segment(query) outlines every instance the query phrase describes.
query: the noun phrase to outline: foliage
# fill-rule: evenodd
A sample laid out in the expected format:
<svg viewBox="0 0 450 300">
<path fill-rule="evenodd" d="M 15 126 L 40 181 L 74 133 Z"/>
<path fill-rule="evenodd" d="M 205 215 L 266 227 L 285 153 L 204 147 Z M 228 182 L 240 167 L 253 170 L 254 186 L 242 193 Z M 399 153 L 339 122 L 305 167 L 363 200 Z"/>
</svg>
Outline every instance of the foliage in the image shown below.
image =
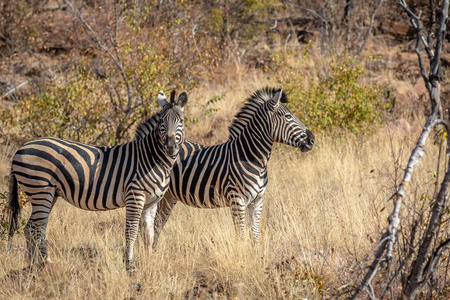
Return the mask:
<svg viewBox="0 0 450 300">
<path fill-rule="evenodd" d="M 261 37 L 261 34 L 265 33 L 268 27 L 267 19 L 274 19 L 277 12 L 283 11 L 283 6 L 279 0 L 266 0 L 262 1 L 250 0 L 244 1 L 234 1 L 220 2 L 212 6 L 204 20 L 204 25 L 206 29 L 217 37 L 221 42 L 222 47 L 251 42 Z M 204 6 L 208 5 L 206 0 Z"/>
<path fill-rule="evenodd" d="M 1 2 L 0 7 L 0 57 L 6 56 L 12 54 L 13 46 L 16 42 L 17 36 L 20 36 L 20 43 L 24 45 L 29 45 L 34 43 L 38 35 L 38 33 L 33 22 L 25 22 L 34 16 L 39 9 L 43 6 L 45 1 L 32 0 L 28 1 L 19 1 L 7 0 Z"/>
<path fill-rule="evenodd" d="M 388 104 L 382 97 L 382 88 L 375 84 L 362 82 L 365 72 L 363 63 L 359 63 L 353 59 L 348 57 L 329 64 L 330 72 L 325 75 L 316 71 L 309 75 L 305 75 L 301 70 L 286 66 L 276 68 L 277 80 L 289 95 L 291 110 L 302 118 L 308 126 L 316 131 L 320 130 L 328 132 L 342 129 L 354 134 L 358 134 L 369 131 L 372 125 L 380 122 L 381 114 Z M 280 58 L 276 55 L 272 58 L 282 62 L 287 58 Z M 302 54 L 306 56 L 307 52 Z"/>
<path fill-rule="evenodd" d="M 24 140 L 45 136 L 51 136 L 88 143 L 108 145 L 124 142 L 130 139 L 128 132 L 132 125 L 139 121 L 155 107 L 156 103 L 153 99 L 160 90 L 166 90 L 170 83 L 178 80 L 179 74 L 175 74 L 172 69 L 173 64 L 171 59 L 159 53 L 152 48 L 141 44 L 132 52 L 130 43 L 126 43 L 120 47 L 123 59 L 124 71 L 127 81 L 121 77 L 112 75 L 116 71 L 112 65 L 105 64 L 105 72 L 102 78 L 84 66 L 79 66 L 72 73 L 68 73 L 65 77 L 54 82 L 46 83 L 42 92 L 37 90 L 29 97 L 24 97 L 15 105 L 14 110 L 4 110 L 0 119 L 4 126 L 13 127 L 18 125 L 21 129 L 20 135 L 25 134 Z M 133 103 L 128 103 L 127 86 L 134 87 L 132 94 Z M 182 83 L 177 84 L 182 87 Z"/>
<path fill-rule="evenodd" d="M 223 93 L 222 95 L 214 97 L 210 99 L 202 106 L 202 110 L 203 110 L 205 116 L 210 116 L 215 112 L 219 111 L 221 109 L 211 107 L 211 105 L 223 100 L 225 96 Z"/>
<path fill-rule="evenodd" d="M 44 91 L 23 99 L 15 105 L 15 109 L 11 111 L 3 111 L 2 120 L 5 125 L 13 127 L 18 125 L 21 129 L 20 135 L 25 134 L 28 138 L 33 138 L 45 136 L 51 136 L 85 142 L 94 142 L 102 137 L 102 133 L 99 124 L 103 119 L 103 113 L 108 110 L 108 104 L 101 96 L 98 88 L 99 82 L 93 78 L 92 74 L 88 71 L 81 69 L 74 74 L 67 76 L 65 80 L 59 80 L 45 85 Z"/>
<path fill-rule="evenodd" d="M 128 141 L 132 138 L 131 129 L 146 115 L 152 114 L 156 105 L 155 96 L 161 89 L 168 93 L 173 88 L 189 90 L 197 86 L 198 81 L 214 69 L 219 60 L 215 52 L 215 41 L 204 39 L 195 41 L 189 31 L 181 30 L 187 26 L 188 19 L 177 17 L 165 19 L 165 26 L 153 25 L 149 23 L 152 16 L 150 7 L 146 7 L 116 3 L 98 7 L 95 15 L 76 15 L 81 23 L 80 36 L 88 37 L 95 54 L 93 58 L 81 59 L 77 65 L 62 70 L 61 76 L 54 81 L 45 83 L 39 88 L 33 88 L 30 96 L 22 95 L 13 110 L 0 108 L 0 123 L 8 137 L 17 139 L 21 142 L 43 136 L 53 136 L 88 143 L 111 145 Z M 14 138 L 10 134 L 13 128 L 21 128 Z M 126 15 L 125 19 L 121 18 L 122 13 Z M 71 7 L 75 13 L 77 8 Z"/>
</svg>

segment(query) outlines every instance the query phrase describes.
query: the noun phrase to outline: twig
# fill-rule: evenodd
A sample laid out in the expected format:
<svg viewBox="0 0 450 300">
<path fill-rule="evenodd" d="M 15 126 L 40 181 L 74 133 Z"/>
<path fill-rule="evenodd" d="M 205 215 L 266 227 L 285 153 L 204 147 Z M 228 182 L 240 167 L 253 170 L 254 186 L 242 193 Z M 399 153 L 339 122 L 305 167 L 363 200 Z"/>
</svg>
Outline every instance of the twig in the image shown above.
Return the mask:
<svg viewBox="0 0 450 300">
<path fill-rule="evenodd" d="M 276 18 L 274 24 L 270 29 L 271 30 L 275 30 L 277 26 L 277 20 Z"/>
<path fill-rule="evenodd" d="M 359 56 L 365 47 L 372 31 L 375 18 L 376 15 L 384 0 L 379 0 L 379 2 L 378 4 L 373 11 L 371 15 L 369 27 L 363 40 L 363 42 L 357 52 L 357 56 Z"/>
<path fill-rule="evenodd" d="M 192 38 L 197 52 L 200 58 L 201 58 L 201 54 L 197 46 L 196 40 L 195 37 L 195 33 L 196 35 L 198 25 L 194 23 L 192 26 Z"/>
<path fill-rule="evenodd" d="M 2 34 L 0 34 L 0 37 L 9 44 L 18 48 L 29 53 L 30 54 L 39 61 L 49 74 L 53 82 L 54 80 L 55 82 L 56 78 L 53 73 L 44 61 L 30 49 L 27 47 L 23 45 L 20 45 L 8 38 Z"/>
<path fill-rule="evenodd" d="M 15 92 L 17 90 L 28 83 L 28 79 L 27 81 L 25 81 L 17 86 L 11 89 L 6 93 L 2 96 L 0 97 L 4 98 Z"/>
<path fill-rule="evenodd" d="M 291 33 L 289 33 L 285 41 L 284 48 L 284 52 L 286 52 L 287 44 L 291 36 Z"/>
</svg>

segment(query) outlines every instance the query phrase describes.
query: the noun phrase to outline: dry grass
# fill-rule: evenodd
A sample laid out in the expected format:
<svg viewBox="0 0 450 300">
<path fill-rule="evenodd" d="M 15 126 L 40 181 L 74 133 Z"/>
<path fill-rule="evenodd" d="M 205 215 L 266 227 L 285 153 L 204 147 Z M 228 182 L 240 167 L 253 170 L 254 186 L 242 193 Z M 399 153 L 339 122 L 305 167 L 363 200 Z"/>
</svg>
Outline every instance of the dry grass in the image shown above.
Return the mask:
<svg viewBox="0 0 450 300">
<path fill-rule="evenodd" d="M 122 262 L 125 217 L 123 209 L 107 212 L 86 212 L 73 207 L 60 199 L 51 214 L 47 235 L 48 249 L 53 262 L 51 271 L 34 274 L 27 269 L 23 235 L 15 235 L 14 250 L 6 251 L 6 240 L 0 240 L 0 299 L 56 298 L 61 299 L 202 299 L 210 297 L 218 299 L 317 299 L 333 295 L 336 288 L 350 278 L 349 267 L 355 260 L 363 258 L 373 246 L 392 206 L 387 200 L 394 185 L 394 162 L 398 157 L 403 167 L 416 137 L 407 138 L 402 132 L 393 132 L 391 136 L 385 130 L 362 141 L 351 138 L 317 137 L 317 147 L 306 155 L 287 146 L 277 146 L 269 164 L 269 182 L 262 219 L 262 245 L 255 250 L 249 242 L 237 240 L 228 209 L 206 210 L 194 209 L 180 204 L 176 206 L 160 239 L 157 251 L 149 255 L 140 242 L 136 245 L 137 271 L 129 277 Z M 189 116 L 201 120 L 188 128 L 191 139 L 195 134 L 203 141 L 225 139 L 229 120 L 248 94 L 264 84 L 252 79 L 244 85 L 228 89 L 223 100 L 215 104 L 221 109 L 211 117 L 205 117 L 201 108 L 202 103 L 223 92 L 204 88 L 189 96 L 200 104 L 189 109 Z M 416 174 L 429 179 L 429 170 L 434 170 L 436 147 L 431 145 Z M 30 206 L 24 208 L 23 215 L 29 216 Z M 1 182 L 0 191 L 6 191 L 6 182 Z M 423 182 L 414 180 L 413 187 L 421 186 Z M 7 170 L 2 168 L 1 178 L 7 175 Z M 11 150 L 1 157 L 9 157 Z M 213 130 L 214 136 L 208 135 Z"/>
</svg>

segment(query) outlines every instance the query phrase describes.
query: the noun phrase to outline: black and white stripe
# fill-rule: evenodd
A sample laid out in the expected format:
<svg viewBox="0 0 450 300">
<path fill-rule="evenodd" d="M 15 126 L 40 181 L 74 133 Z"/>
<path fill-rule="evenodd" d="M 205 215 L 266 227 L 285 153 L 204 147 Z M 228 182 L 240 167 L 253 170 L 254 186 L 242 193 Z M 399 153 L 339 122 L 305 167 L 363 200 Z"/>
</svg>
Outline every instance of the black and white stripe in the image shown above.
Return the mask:
<svg viewBox="0 0 450 300">
<path fill-rule="evenodd" d="M 32 213 L 24 231 L 26 236 L 30 259 L 32 263 L 42 260 L 50 261 L 45 246 L 45 232 L 50 212 L 58 196 L 75 206 L 82 209 L 93 211 L 110 210 L 126 206 L 126 247 L 124 259 L 128 267 L 133 255 L 133 246 L 137 235 L 140 221 L 146 243 L 150 244 L 153 238 L 153 226 L 157 203 L 167 190 L 169 183 L 169 176 L 181 145 L 184 140 L 184 119 L 183 108 L 187 101 L 187 94 L 182 92 L 176 101 L 174 90 L 169 103 L 162 92 L 158 97 L 162 109 L 158 114 L 158 120 L 145 138 L 125 144 L 112 147 L 100 147 L 54 138 L 43 138 L 27 143 L 17 151 L 13 158 L 10 177 L 10 205 L 11 213 L 10 242 L 17 225 L 17 219 L 20 208 L 18 201 L 17 183 L 28 197 L 32 206 Z"/>
<path fill-rule="evenodd" d="M 287 98 L 281 89 L 264 88 L 257 91 L 250 97 L 238 113 L 229 129 L 230 134 L 229 138 L 225 143 L 213 146 L 204 146 L 191 141 L 185 141 L 180 150 L 179 156 L 172 171 L 169 191 L 158 205 L 157 217 L 155 221 L 155 242 L 177 201 L 193 207 L 206 208 L 231 207 L 234 223 L 242 236 L 246 232 L 245 217 L 245 209 L 248 209 L 251 226 L 251 237 L 257 243 L 260 238 L 259 224 L 263 205 L 262 199 L 268 182 L 267 171 L 267 166 L 274 142 L 287 144 L 298 148 L 302 151 L 308 151 L 312 149 L 314 142 L 314 136 L 310 130 L 295 117 L 283 103 L 287 102 Z M 140 126 L 137 131 L 137 138 L 144 138 L 152 127 Z M 149 126 L 159 118 L 155 116 L 153 121 L 144 123 Z"/>
</svg>

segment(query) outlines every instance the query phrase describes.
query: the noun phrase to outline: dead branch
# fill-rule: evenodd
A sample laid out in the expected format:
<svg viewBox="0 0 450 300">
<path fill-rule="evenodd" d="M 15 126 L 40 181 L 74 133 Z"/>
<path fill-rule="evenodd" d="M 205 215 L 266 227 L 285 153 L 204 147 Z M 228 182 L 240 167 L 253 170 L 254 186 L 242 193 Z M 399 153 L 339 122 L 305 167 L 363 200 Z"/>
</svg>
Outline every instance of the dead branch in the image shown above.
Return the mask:
<svg viewBox="0 0 450 300">
<path fill-rule="evenodd" d="M 0 39 L 1 37 L 4 41 L 12 46 L 17 48 L 23 51 L 25 51 L 32 55 L 35 59 L 39 61 L 39 63 L 43 66 L 50 76 L 53 82 L 54 81 L 56 80 L 56 78 L 51 70 L 45 62 L 33 51 L 27 47 L 23 45 L 19 45 L 19 44 L 13 41 L 2 34 L 0 34 Z"/>
<path fill-rule="evenodd" d="M 8 92 L 1 96 L 1 98 L 4 98 L 9 96 L 15 92 L 19 89 L 24 86 L 28 83 L 28 80 L 27 80 L 23 82 L 17 86 L 9 90 Z"/>
<path fill-rule="evenodd" d="M 417 34 L 415 51 L 417 55 L 422 76 L 429 93 L 432 106 L 432 111 L 412 152 L 401 183 L 398 187 L 396 192 L 391 198 L 395 200 L 393 210 L 388 220 L 389 224 L 387 230 L 382 236 L 374 258 L 360 285 L 356 288 L 350 298 L 354 299 L 364 289 L 370 298 L 376 299 L 371 283 L 376 274 L 382 269 L 390 266 L 393 256 L 393 248 L 396 241 L 396 235 L 400 221 L 399 216 L 403 199 L 406 194 L 406 189 L 410 182 L 415 166 L 419 164 L 421 157 L 425 154 L 424 147 L 431 131 L 439 125 L 443 125 L 446 131 L 449 132 L 449 123 L 443 119 L 442 107 L 440 100 L 440 80 L 439 76 L 440 60 L 448 15 L 448 0 L 443 0 L 439 27 L 436 37 L 436 44 L 433 52 L 423 32 L 420 19 L 421 13 L 415 15 L 407 6 L 404 0 L 398 0 L 397 2 L 409 16 L 411 23 Z M 424 279 L 430 272 L 429 267 L 427 272 L 427 265 L 433 265 L 432 257 L 428 260 L 431 244 L 436 234 L 436 230 L 440 224 L 443 209 L 449 197 L 450 189 L 450 171 L 447 171 L 443 181 L 436 201 L 433 206 L 430 221 L 424 238 L 423 238 L 406 287 L 404 293 L 405 299 L 414 299 L 425 280 Z M 421 42 L 424 46 L 430 62 L 430 70 L 427 76 L 419 48 Z M 384 286 L 382 294 L 384 295 L 393 281 L 392 277 Z M 447 249 L 449 245 L 445 244 L 441 249 Z M 446 146 L 448 152 L 450 147 Z"/>
<path fill-rule="evenodd" d="M 378 4 L 373 11 L 370 18 L 370 22 L 369 27 L 366 33 L 362 43 L 357 52 L 356 55 L 359 56 L 365 47 L 372 31 L 375 18 L 376 15 L 384 0 L 379 0 Z"/>
<path fill-rule="evenodd" d="M 424 238 L 419 248 L 416 259 L 413 264 L 413 268 L 411 272 L 407 286 L 404 292 L 405 299 L 414 299 L 418 293 L 421 287 L 430 274 L 430 267 L 436 263 L 432 263 L 434 259 L 433 255 L 429 258 L 433 241 L 437 234 L 437 228 L 439 228 L 442 215 L 445 206 L 448 201 L 450 190 L 450 171 L 447 172 L 441 185 L 441 188 L 436 201 L 433 206 L 432 211 L 432 215 L 428 224 Z M 447 243 L 443 248 L 445 250 L 447 247 Z"/>
<path fill-rule="evenodd" d="M 127 92 L 127 107 L 124 111 L 127 115 L 131 113 L 132 104 L 133 104 L 132 90 L 122 62 L 122 59 L 119 52 L 118 45 L 117 35 L 119 18 L 118 17 L 117 3 L 115 9 L 115 20 L 114 33 L 112 36 L 110 31 L 109 36 L 111 43 L 113 47 L 113 51 L 108 47 L 106 43 L 102 42 L 98 34 L 89 24 L 83 17 L 80 11 L 77 11 L 69 1 L 63 0 L 64 4 L 66 4 L 70 11 L 73 16 L 79 20 L 84 27 L 89 38 L 96 43 L 99 48 L 105 53 L 107 57 L 111 59 L 119 71 L 125 84 Z"/>
</svg>

